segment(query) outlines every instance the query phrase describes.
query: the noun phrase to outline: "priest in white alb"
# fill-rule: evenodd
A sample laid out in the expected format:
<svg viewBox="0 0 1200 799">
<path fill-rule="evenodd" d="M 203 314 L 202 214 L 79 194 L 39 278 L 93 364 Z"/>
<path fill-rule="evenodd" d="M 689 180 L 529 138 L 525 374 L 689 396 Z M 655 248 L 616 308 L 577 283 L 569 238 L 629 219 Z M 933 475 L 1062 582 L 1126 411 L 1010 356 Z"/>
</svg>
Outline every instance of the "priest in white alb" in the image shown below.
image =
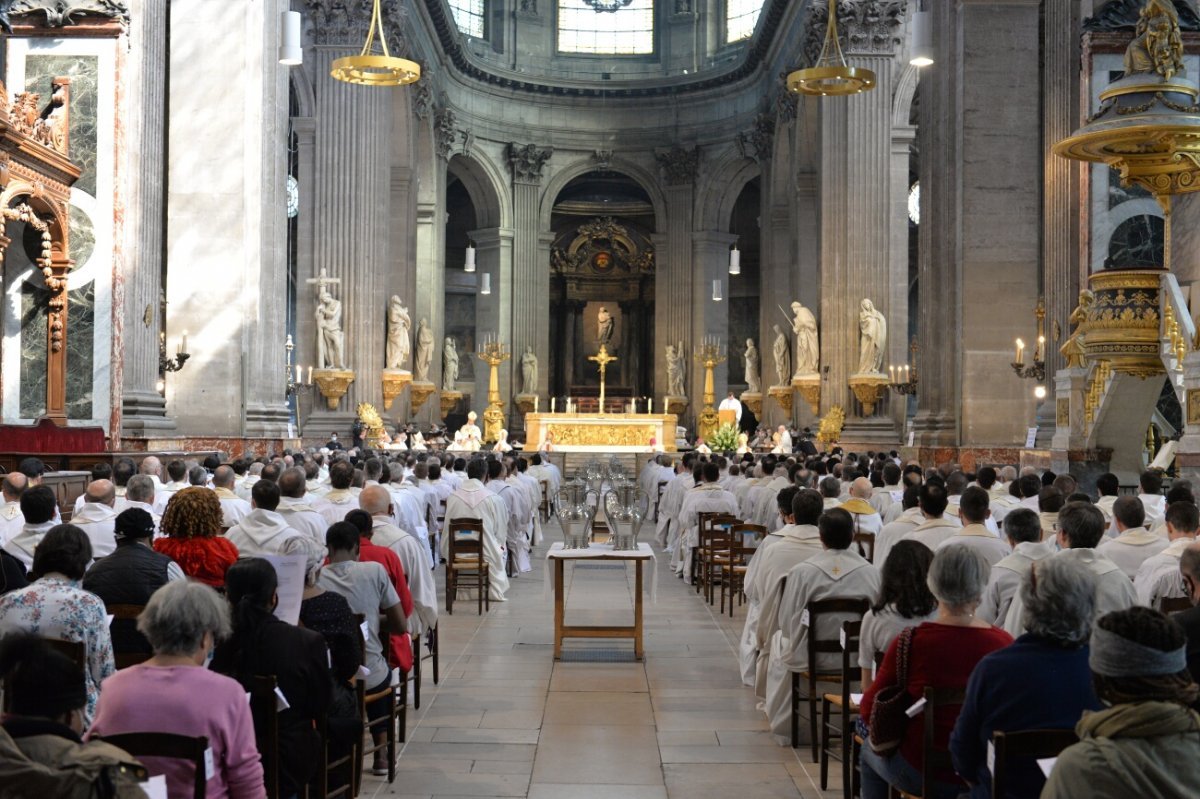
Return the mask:
<svg viewBox="0 0 1200 799">
<path fill-rule="evenodd" d="M 678 519 L 681 533 L 680 544 L 672 560 L 674 570 L 683 577 L 685 583 L 691 584 L 691 573 L 693 554 L 693 549 L 698 546 L 699 514 L 703 512 L 728 514 L 736 517 L 738 513 L 738 504 L 732 493 L 719 486 L 720 471 L 718 465 L 710 461 L 702 466 L 702 483 L 685 493 Z"/>
<path fill-rule="evenodd" d="M 733 411 L 735 418 L 735 426 L 740 425 L 743 409 L 742 403 L 736 397 L 733 391 L 729 391 L 725 399 L 722 400 L 718 407 L 718 411 Z"/>
<path fill-rule="evenodd" d="M 487 473 L 487 463 L 481 459 L 476 459 L 467 464 L 467 480 L 448 497 L 445 515 L 445 532 L 442 538 L 442 557 L 448 558 L 452 522 L 457 519 L 482 520 L 484 529 L 483 553 L 488 565 L 490 584 L 489 596 L 492 601 L 504 601 L 509 585 L 506 569 L 506 542 L 510 512 L 503 500 L 484 485 Z"/>
</svg>

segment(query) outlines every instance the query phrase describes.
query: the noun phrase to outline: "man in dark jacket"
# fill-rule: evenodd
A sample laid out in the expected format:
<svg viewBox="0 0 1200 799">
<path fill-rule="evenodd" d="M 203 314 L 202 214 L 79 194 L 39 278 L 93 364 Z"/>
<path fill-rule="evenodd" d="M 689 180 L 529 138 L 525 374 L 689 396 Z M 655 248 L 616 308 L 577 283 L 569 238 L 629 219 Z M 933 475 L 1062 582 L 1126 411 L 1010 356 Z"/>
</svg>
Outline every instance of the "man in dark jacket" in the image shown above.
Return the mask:
<svg viewBox="0 0 1200 799">
<path fill-rule="evenodd" d="M 130 508 L 119 514 L 114 521 L 116 548 L 112 554 L 94 563 L 85 575 L 82 584 L 83 589 L 99 596 L 108 608 L 116 604 L 145 605 L 156 590 L 169 581 L 184 578 L 184 573 L 171 558 L 150 548 L 155 527 L 154 518 L 142 508 Z M 138 653 L 152 654 L 150 645 L 136 628 L 136 621 L 131 619 L 115 619 L 111 627 L 113 647 L 115 654 Z"/>
</svg>

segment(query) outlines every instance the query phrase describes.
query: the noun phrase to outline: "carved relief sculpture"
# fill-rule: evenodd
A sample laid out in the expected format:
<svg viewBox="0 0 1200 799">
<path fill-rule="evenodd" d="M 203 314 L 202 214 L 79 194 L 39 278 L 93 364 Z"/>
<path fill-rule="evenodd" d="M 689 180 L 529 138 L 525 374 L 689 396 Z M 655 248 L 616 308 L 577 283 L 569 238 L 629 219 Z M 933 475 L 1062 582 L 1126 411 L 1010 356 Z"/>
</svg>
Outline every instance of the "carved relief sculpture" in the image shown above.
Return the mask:
<svg viewBox="0 0 1200 799">
<path fill-rule="evenodd" d="M 859 325 L 860 329 L 860 357 L 858 374 L 880 374 L 887 343 L 887 329 L 886 320 L 869 299 L 863 299 L 860 305 Z"/>
<path fill-rule="evenodd" d="M 1175 74 L 1184 72 L 1183 46 L 1179 25 L 1178 14 L 1170 0 L 1149 0 L 1140 12 L 1135 30 L 1135 37 L 1127 48 L 1124 58 L 1125 75 L 1157 73 L 1169 81 Z"/>
<path fill-rule="evenodd" d="M 655 153 L 656 160 L 666 182 L 670 185 L 682 185 L 693 183 L 697 175 L 700 157 L 699 146 L 695 147 L 689 150 L 675 144 L 671 149 Z"/>
<path fill-rule="evenodd" d="M 321 286 L 318 291 L 317 307 L 315 315 L 317 324 L 318 340 L 318 356 L 317 361 L 319 369 L 345 369 L 344 352 L 344 335 L 341 327 L 342 307 L 340 302 L 333 297 L 326 286 Z"/>
<path fill-rule="evenodd" d="M 797 300 L 790 305 L 793 315 L 792 326 L 796 339 L 796 348 L 795 352 L 796 366 L 794 377 L 801 377 L 818 373 L 819 363 L 819 337 L 817 325 L 814 314 Z"/>
<path fill-rule="evenodd" d="M 443 372 L 442 389 L 446 392 L 456 392 L 456 385 L 459 369 L 459 360 L 454 341 L 452 337 L 446 337 L 444 341 L 443 358 Z"/>
<path fill-rule="evenodd" d="M 407 361 L 409 355 L 411 328 L 411 320 L 407 309 L 397 295 L 392 295 L 389 302 L 388 317 L 388 330 L 386 348 L 386 369 L 402 369 Z"/>
<path fill-rule="evenodd" d="M 773 346 L 773 353 L 778 385 L 789 385 L 789 379 L 791 374 L 788 344 L 788 337 L 777 323 L 773 328 L 776 335 Z"/>
<path fill-rule="evenodd" d="M 746 339 L 746 349 L 744 355 L 745 366 L 744 379 L 748 386 L 748 392 L 753 393 L 760 393 L 761 389 L 759 374 L 760 364 L 760 358 L 759 353 L 752 339 Z"/>
<path fill-rule="evenodd" d="M 545 165 L 553 153 L 553 148 L 541 148 L 534 144 L 522 145 L 511 143 L 507 146 L 507 155 L 510 167 L 515 181 L 529 183 L 540 183 Z"/>
<path fill-rule="evenodd" d="M 414 377 L 416 381 L 424 382 L 428 380 L 428 374 L 431 363 L 433 343 L 434 343 L 433 333 L 426 319 L 422 318 L 419 322 L 416 338 L 416 345 L 414 361 Z"/>
<path fill-rule="evenodd" d="M 1072 334 L 1059 350 L 1066 360 L 1066 368 L 1085 368 L 1085 356 L 1083 323 L 1086 322 L 1088 314 L 1094 301 L 1094 295 L 1088 288 L 1080 291 L 1077 306 L 1069 317 L 1069 324 L 1073 325 Z"/>
<path fill-rule="evenodd" d="M 610 342 L 613 334 L 614 324 L 614 318 L 603 305 L 597 313 L 597 344 L 601 346 L 606 345 Z"/>
</svg>

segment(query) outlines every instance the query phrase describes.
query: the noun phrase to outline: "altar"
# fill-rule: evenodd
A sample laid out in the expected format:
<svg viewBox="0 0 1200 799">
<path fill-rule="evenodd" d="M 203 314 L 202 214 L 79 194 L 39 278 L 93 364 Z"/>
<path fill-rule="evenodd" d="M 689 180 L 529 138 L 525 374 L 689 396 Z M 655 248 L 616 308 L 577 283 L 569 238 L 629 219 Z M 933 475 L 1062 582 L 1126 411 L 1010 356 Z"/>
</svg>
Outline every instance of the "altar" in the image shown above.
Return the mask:
<svg viewBox="0 0 1200 799">
<path fill-rule="evenodd" d="M 676 451 L 675 436 L 677 417 L 673 414 L 621 413 L 610 414 L 560 413 L 529 413 L 525 415 L 526 437 L 526 448 L 531 451 L 540 448 L 549 436 L 552 449 L 561 452 L 646 452 L 653 450 L 652 440 L 669 452 Z"/>
</svg>

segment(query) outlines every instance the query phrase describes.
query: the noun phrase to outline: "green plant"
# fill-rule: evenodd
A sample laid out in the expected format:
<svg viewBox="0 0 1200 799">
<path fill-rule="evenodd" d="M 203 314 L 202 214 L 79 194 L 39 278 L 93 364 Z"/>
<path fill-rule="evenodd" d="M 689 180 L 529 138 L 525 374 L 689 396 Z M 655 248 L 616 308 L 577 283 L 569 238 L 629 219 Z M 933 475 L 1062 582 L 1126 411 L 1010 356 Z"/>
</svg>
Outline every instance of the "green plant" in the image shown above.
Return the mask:
<svg viewBox="0 0 1200 799">
<path fill-rule="evenodd" d="M 726 424 L 719 427 L 711 434 L 705 443 L 715 452 L 731 452 L 736 450 L 738 445 L 738 429 L 732 424 Z"/>
</svg>

